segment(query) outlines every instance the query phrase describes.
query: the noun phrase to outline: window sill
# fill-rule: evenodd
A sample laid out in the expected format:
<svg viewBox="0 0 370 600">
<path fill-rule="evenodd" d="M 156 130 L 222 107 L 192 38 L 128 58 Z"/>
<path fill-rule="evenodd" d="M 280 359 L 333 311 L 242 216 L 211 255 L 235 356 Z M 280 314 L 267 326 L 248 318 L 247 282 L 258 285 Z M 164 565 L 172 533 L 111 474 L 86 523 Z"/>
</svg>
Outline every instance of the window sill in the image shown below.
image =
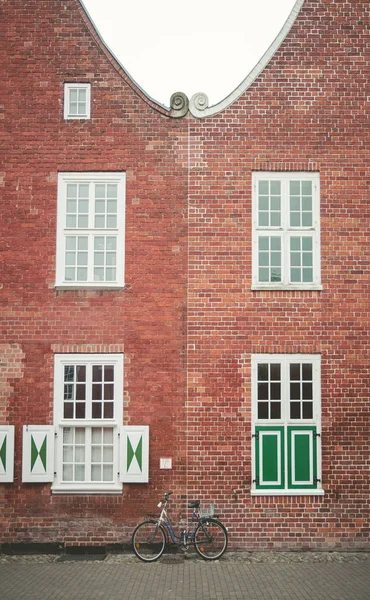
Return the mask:
<svg viewBox="0 0 370 600">
<path fill-rule="evenodd" d="M 87 285 L 79 285 L 73 284 L 75 285 L 65 284 L 56 284 L 53 288 L 57 291 L 78 291 L 82 290 L 87 291 L 91 290 L 94 291 L 120 291 L 125 290 L 127 286 L 124 284 L 118 284 L 113 286 L 111 285 L 93 285 L 95 284 Z"/>
<path fill-rule="evenodd" d="M 251 492 L 251 496 L 324 496 L 326 492 L 322 489 L 315 489 L 317 490 L 310 489 L 278 490 L 280 489 L 262 490 L 257 490 L 253 489 Z"/>
<path fill-rule="evenodd" d="M 110 487 L 98 488 L 96 486 L 89 488 L 85 486 L 76 487 L 56 485 L 56 487 L 52 486 L 51 491 L 53 495 L 59 495 L 63 494 L 74 495 L 115 495 L 122 494 L 123 486 L 121 485 L 115 485 Z"/>
<path fill-rule="evenodd" d="M 279 291 L 283 290 L 292 291 L 322 291 L 324 287 L 320 284 L 312 285 L 308 286 L 300 285 L 267 285 L 253 284 L 250 289 L 253 291 Z"/>
</svg>

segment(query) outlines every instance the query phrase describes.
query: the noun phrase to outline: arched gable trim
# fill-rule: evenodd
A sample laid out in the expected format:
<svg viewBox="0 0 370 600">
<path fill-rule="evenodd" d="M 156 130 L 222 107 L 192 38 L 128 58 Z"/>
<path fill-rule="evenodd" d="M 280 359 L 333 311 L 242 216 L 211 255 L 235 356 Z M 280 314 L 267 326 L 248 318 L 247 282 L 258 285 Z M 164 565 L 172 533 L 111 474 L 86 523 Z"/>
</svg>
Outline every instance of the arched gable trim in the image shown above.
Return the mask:
<svg viewBox="0 0 370 600">
<path fill-rule="evenodd" d="M 116 57 L 102 37 L 82 0 L 77 0 L 79 12 L 82 16 L 83 20 L 95 42 L 104 54 L 115 70 L 119 73 L 122 78 L 140 97 L 144 101 L 155 110 L 166 116 L 171 116 L 170 109 L 159 103 L 149 96 L 131 76 Z"/>
<path fill-rule="evenodd" d="M 234 102 L 249 88 L 260 74 L 266 67 L 289 33 L 302 7 L 304 0 L 296 0 L 291 12 L 279 33 L 275 39 L 261 58 L 252 70 L 236 89 L 224 99 L 215 105 L 208 107 L 208 97 L 203 93 L 198 93 L 193 96 L 190 101 L 189 108 L 193 116 L 200 118 L 215 115 L 231 105 Z"/>
</svg>

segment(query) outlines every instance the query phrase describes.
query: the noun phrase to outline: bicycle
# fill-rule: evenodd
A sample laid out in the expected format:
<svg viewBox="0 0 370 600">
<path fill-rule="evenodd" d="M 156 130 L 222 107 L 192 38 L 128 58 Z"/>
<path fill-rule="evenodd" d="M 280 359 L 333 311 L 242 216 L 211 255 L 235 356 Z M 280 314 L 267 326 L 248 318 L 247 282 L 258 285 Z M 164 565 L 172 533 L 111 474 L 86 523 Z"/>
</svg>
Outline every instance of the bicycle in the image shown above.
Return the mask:
<svg viewBox="0 0 370 600">
<path fill-rule="evenodd" d="M 185 551 L 189 550 L 189 545 L 194 545 L 197 553 L 205 560 L 215 560 L 220 558 L 226 550 L 228 542 L 228 534 L 227 529 L 218 519 L 218 515 L 214 515 L 214 508 L 212 504 L 208 510 L 201 509 L 199 500 L 188 504 L 188 508 L 193 510 L 189 527 L 177 534 L 172 524 L 166 510 L 169 499 L 173 492 L 166 492 L 158 505 L 161 510 L 159 518 L 147 520 L 137 525 L 132 536 L 133 549 L 137 557 L 144 562 L 152 562 L 160 558 L 164 551 L 167 542 L 171 541 Z"/>
</svg>

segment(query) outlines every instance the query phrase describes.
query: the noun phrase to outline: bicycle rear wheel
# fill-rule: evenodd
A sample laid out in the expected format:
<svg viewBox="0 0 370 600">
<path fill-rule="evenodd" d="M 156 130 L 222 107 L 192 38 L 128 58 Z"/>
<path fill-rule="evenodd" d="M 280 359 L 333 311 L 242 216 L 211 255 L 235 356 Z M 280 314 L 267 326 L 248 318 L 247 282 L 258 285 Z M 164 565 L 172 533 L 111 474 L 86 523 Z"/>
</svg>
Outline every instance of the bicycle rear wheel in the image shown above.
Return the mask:
<svg viewBox="0 0 370 600">
<path fill-rule="evenodd" d="M 165 548 L 166 536 L 163 527 L 153 520 L 149 520 L 138 525 L 135 529 L 132 536 L 132 543 L 135 554 L 140 559 L 146 562 L 151 562 L 157 560 L 163 553 Z"/>
<path fill-rule="evenodd" d="M 227 531 L 223 524 L 215 519 L 209 518 L 198 524 L 194 537 L 195 548 L 198 554 L 203 558 L 207 560 L 215 560 L 221 557 L 227 548 L 228 538 Z"/>
</svg>

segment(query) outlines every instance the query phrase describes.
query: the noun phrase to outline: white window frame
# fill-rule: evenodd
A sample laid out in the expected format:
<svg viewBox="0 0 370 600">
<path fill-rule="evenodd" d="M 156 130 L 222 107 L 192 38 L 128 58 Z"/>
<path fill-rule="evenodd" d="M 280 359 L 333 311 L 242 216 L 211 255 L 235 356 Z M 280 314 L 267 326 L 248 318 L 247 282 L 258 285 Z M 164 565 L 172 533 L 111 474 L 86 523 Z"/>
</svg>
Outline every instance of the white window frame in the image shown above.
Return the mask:
<svg viewBox="0 0 370 600">
<path fill-rule="evenodd" d="M 91 172 L 73 173 L 63 172 L 58 174 L 57 220 L 56 282 L 55 286 L 70 289 L 88 288 L 99 289 L 111 288 L 115 289 L 124 287 L 125 283 L 124 279 L 125 219 L 125 172 Z M 96 184 L 111 184 L 117 184 L 117 215 L 115 227 L 95 228 L 94 218 L 95 214 L 95 201 L 94 192 Z M 78 226 L 72 227 L 67 227 L 67 194 L 68 184 L 77 184 L 85 184 L 89 185 L 89 199 L 88 226 L 83 228 Z M 115 270 L 116 276 L 115 280 L 94 280 L 94 239 L 99 237 L 106 239 L 115 237 L 116 243 L 116 261 Z M 87 279 L 83 281 L 79 280 L 68 280 L 66 276 L 66 251 L 67 238 L 76 240 L 82 238 L 87 241 Z"/>
<path fill-rule="evenodd" d="M 299 290 L 321 290 L 320 247 L 320 175 L 316 172 L 253 172 L 252 178 L 252 290 L 276 289 Z M 291 227 L 289 221 L 289 181 L 312 181 L 312 213 L 313 221 L 311 227 L 301 226 Z M 313 255 L 313 282 L 291 282 L 290 277 L 290 237 L 312 237 Z M 265 180 L 272 181 L 279 181 L 281 185 L 281 222 L 279 226 L 272 225 L 260 226 L 258 222 L 258 183 Z M 269 236 L 281 238 L 281 282 L 259 282 L 259 237 Z"/>
<path fill-rule="evenodd" d="M 52 486 L 53 493 L 119 493 L 123 490 L 120 474 L 120 432 L 122 428 L 123 410 L 123 354 L 56 354 L 54 362 L 54 412 L 55 442 L 55 476 Z M 101 428 L 113 428 L 113 480 L 109 482 L 84 481 L 80 482 L 63 481 L 63 428 L 86 428 L 88 439 L 94 427 Z M 92 365 L 114 365 L 114 413 L 113 418 L 104 418 L 94 419 L 88 411 L 87 418 L 64 418 L 64 367 L 69 365 L 87 365 L 87 369 L 92 369 Z M 91 464 L 91 446 L 86 445 L 86 465 Z M 91 392 L 87 386 L 87 395 L 86 407 L 91 401 Z"/>
<path fill-rule="evenodd" d="M 252 402 L 252 477 L 251 496 L 294 495 L 325 495 L 322 487 L 321 436 L 321 355 L 317 354 L 254 354 L 251 358 Z M 317 435 L 316 442 L 317 461 L 316 466 L 318 482 L 316 489 L 291 489 L 288 484 L 288 428 L 298 427 L 295 434 L 299 434 L 299 427 L 306 428 L 315 426 Z M 285 463 L 283 487 L 272 489 L 257 489 L 256 480 L 256 471 L 255 432 L 257 427 L 274 427 L 278 428 L 285 428 L 284 443 L 284 459 Z M 313 411 L 312 418 L 305 418 L 296 419 L 290 418 L 289 387 L 289 370 L 290 364 L 311 363 L 313 375 Z M 258 367 L 259 363 L 281 364 L 281 419 L 258 419 Z M 263 433 L 268 435 L 268 430 Z"/>
<path fill-rule="evenodd" d="M 64 120 L 74 120 L 91 119 L 91 83 L 64 83 Z M 86 105 L 84 113 L 76 114 L 71 112 L 71 107 L 70 92 L 73 90 L 78 92 L 83 89 L 86 93 Z"/>
</svg>

